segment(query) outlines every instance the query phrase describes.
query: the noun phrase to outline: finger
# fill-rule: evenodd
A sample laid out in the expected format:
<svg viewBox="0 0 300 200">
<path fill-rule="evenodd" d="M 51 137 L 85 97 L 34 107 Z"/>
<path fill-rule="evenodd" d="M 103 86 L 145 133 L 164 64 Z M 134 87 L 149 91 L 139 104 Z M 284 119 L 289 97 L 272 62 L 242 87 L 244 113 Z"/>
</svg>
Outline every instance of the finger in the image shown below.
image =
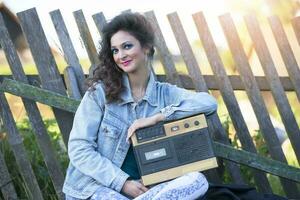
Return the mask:
<svg viewBox="0 0 300 200">
<path fill-rule="evenodd" d="M 147 192 L 149 189 L 143 185 L 142 184 L 140 189 L 144 192 Z"/>
<path fill-rule="evenodd" d="M 129 128 L 128 131 L 126 140 L 128 141 L 130 138 L 134 133 L 136 129 L 134 128 Z"/>
<path fill-rule="evenodd" d="M 139 188 L 135 188 L 137 189 L 133 190 L 134 196 L 137 197 L 145 192 Z"/>
<path fill-rule="evenodd" d="M 145 193 L 145 191 L 141 190 L 140 189 L 140 194 L 138 195 L 141 195 Z"/>
<path fill-rule="evenodd" d="M 127 134 L 127 139 L 129 139 L 132 134 L 132 127 L 131 125 L 128 129 Z"/>
<path fill-rule="evenodd" d="M 130 142 L 129 138 L 126 138 L 126 141 L 129 145 L 130 143 Z"/>
<path fill-rule="evenodd" d="M 148 188 L 143 185 L 142 183 L 138 182 L 138 187 L 144 192 L 148 191 Z"/>
<path fill-rule="evenodd" d="M 145 193 L 143 190 L 139 189 L 136 191 L 135 192 L 136 197 L 137 197 L 143 194 L 144 193 Z"/>
<path fill-rule="evenodd" d="M 128 130 L 127 137 L 126 138 L 126 142 L 129 142 L 129 139 L 131 136 L 132 135 L 131 130 Z"/>
</svg>

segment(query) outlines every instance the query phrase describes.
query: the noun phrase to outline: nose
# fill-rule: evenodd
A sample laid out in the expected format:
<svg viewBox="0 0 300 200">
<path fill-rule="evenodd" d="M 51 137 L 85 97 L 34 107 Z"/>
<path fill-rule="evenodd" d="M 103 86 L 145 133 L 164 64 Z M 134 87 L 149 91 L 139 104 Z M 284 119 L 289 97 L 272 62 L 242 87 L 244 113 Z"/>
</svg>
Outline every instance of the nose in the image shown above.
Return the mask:
<svg viewBox="0 0 300 200">
<path fill-rule="evenodd" d="M 119 53 L 119 59 L 124 60 L 126 59 L 127 55 L 125 51 L 124 50 L 120 50 Z"/>
</svg>

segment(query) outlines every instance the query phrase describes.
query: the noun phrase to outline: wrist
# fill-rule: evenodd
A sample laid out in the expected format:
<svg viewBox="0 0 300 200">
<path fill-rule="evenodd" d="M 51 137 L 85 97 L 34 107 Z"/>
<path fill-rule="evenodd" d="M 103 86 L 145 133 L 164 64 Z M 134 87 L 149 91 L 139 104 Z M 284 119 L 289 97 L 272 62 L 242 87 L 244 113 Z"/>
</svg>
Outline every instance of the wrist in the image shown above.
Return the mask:
<svg viewBox="0 0 300 200">
<path fill-rule="evenodd" d="M 161 121 L 163 121 L 167 118 L 164 117 L 166 116 L 161 113 L 156 113 L 158 114 L 154 115 L 155 119 L 155 123 L 157 123 Z"/>
</svg>

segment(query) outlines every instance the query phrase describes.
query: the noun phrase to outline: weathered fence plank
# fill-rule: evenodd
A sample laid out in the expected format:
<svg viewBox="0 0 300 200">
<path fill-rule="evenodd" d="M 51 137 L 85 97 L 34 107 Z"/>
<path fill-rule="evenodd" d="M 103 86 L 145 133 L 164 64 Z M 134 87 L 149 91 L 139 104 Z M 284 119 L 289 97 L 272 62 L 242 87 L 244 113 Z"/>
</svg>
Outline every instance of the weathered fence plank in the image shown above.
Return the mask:
<svg viewBox="0 0 300 200">
<path fill-rule="evenodd" d="M 34 101 L 43 103 L 44 104 L 54 107 L 65 110 L 69 112 L 75 113 L 76 110 L 78 105 L 78 100 L 70 98 L 64 95 L 40 88 L 19 82 L 9 79 L 4 79 L 1 85 L 0 86 L 0 91 L 2 92 L 6 92 L 19 96 L 34 100 Z"/>
<path fill-rule="evenodd" d="M 208 90 L 203 76 L 201 72 L 198 64 L 188 40 L 183 29 L 181 22 L 177 13 L 171 13 L 167 15 L 169 21 L 176 40 L 177 41 L 180 52 L 187 67 L 189 74 L 193 81 L 195 86 L 196 91 L 203 91 L 208 92 Z"/>
<path fill-rule="evenodd" d="M 298 101 L 300 101 L 300 70 L 296 60 L 295 55 L 294 55 L 284 30 L 279 18 L 276 16 L 271 16 L 273 17 L 269 17 L 269 22 L 274 36 L 284 62 L 287 69 L 289 75 L 294 85 L 295 91 L 297 95 Z"/>
<path fill-rule="evenodd" d="M 242 150 L 238 150 L 232 147 L 217 142 L 213 142 L 214 151 L 216 155 L 225 159 L 231 160 L 238 163 L 261 170 L 268 173 L 284 178 L 300 183 L 300 169 L 295 167 L 290 166 L 278 161 L 261 156 L 257 154 Z"/>
<path fill-rule="evenodd" d="M 299 164 L 300 162 L 300 133 L 298 125 L 286 95 L 283 88 L 281 84 L 273 61 L 264 38 L 257 19 L 253 15 L 245 17 L 247 27 L 253 42 L 255 50 L 257 54 L 263 68 L 266 77 L 268 81 L 271 88 L 271 91 L 280 114 L 291 143 Z"/>
<path fill-rule="evenodd" d="M 73 67 L 76 75 L 77 84 L 79 87 L 80 93 L 82 97 L 85 92 L 85 88 L 84 83 L 85 78 L 84 73 L 81 67 L 79 60 L 77 56 L 71 40 L 67 29 L 63 19 L 60 11 L 59 10 L 55 10 L 55 11 L 50 12 L 51 17 L 60 42 L 64 53 L 64 57 L 68 65 Z"/>
<path fill-rule="evenodd" d="M 202 12 L 197 14 L 193 15 L 197 28 L 200 37 L 207 56 L 209 62 L 216 77 L 219 87 L 222 96 L 225 103 L 230 116 L 239 139 L 243 148 L 248 151 L 255 153 L 257 153 L 256 149 L 249 131 L 240 109 L 237 101 L 232 87 L 226 73 L 224 66 L 220 57 L 216 46 L 214 42 L 206 21 Z M 255 183 L 258 187 L 259 190 L 266 193 L 270 193 L 272 190 L 265 174 L 256 170 L 252 172 L 254 176 Z"/>
<path fill-rule="evenodd" d="M 37 106 L 35 102 L 27 99 L 22 98 L 23 103 L 27 113 L 36 137 L 38 144 L 43 156 L 43 158 L 47 167 L 55 189 L 59 199 L 63 199 L 62 186 L 63 186 L 64 176 L 61 169 L 59 164 L 56 158 L 57 157 L 52 147 L 50 138 L 48 134 Z M 0 43 L 4 51 L 11 70 L 13 75 L 15 79 L 23 82 L 28 83 L 27 79 L 22 67 L 21 63 L 8 32 L 4 24 L 4 20 L 0 14 Z"/>
<path fill-rule="evenodd" d="M 170 53 L 168 49 L 162 33 L 158 24 L 157 20 L 153 11 L 150 11 L 145 13 L 145 15 L 150 22 L 154 30 L 155 36 L 155 46 L 161 61 L 164 67 L 165 73 L 167 77 L 168 82 L 175 84 L 178 86 L 182 87 L 183 84 L 179 78 L 174 62 Z"/>
<path fill-rule="evenodd" d="M 77 76 L 75 70 L 75 68 L 71 66 L 69 66 L 64 69 L 64 78 L 67 90 L 68 96 L 79 100 L 80 99 L 82 98 L 83 94 L 81 92 L 79 87 L 78 86 Z"/>
<path fill-rule="evenodd" d="M 184 60 L 187 66 L 189 74 L 193 80 L 195 84 L 195 87 L 196 91 L 208 92 L 208 89 L 205 82 L 201 72 L 188 41 L 183 29 L 182 25 L 177 14 L 173 13 L 174 14 L 169 14 L 168 17 L 170 23 L 176 39 L 180 50 Z M 228 137 L 223 128 L 219 118 L 215 117 L 212 121 L 213 124 L 216 124 L 217 130 L 213 130 L 214 136 L 216 138 L 223 138 L 219 140 L 229 145 Z M 243 183 L 241 175 L 238 166 L 232 163 L 227 162 L 226 165 L 229 169 L 229 172 L 235 182 Z"/>
<path fill-rule="evenodd" d="M 66 96 L 66 92 L 63 81 L 60 75 L 56 64 L 48 43 L 36 11 L 34 8 L 16 14 L 20 21 L 22 29 L 27 40 L 35 62 L 40 76 L 41 82 L 43 88 L 57 92 Z M 72 127 L 73 121 L 73 114 L 67 112 L 62 110 L 53 109 L 54 114 L 63 137 L 65 144 L 67 144 L 68 140 L 69 133 Z"/>
<path fill-rule="evenodd" d="M 94 43 L 90 32 L 82 10 L 78 10 L 78 11 L 73 12 L 74 17 L 77 24 L 80 35 L 85 47 L 89 58 L 92 65 L 96 65 L 100 62 L 99 61 L 96 48 Z"/>
<path fill-rule="evenodd" d="M 8 141 L 13 152 L 21 175 L 29 191 L 28 190 L 29 197 L 27 198 L 32 199 L 43 200 L 43 197 L 37 181 L 34 173 L 31 166 L 29 159 L 27 155 L 26 150 L 23 144 L 22 139 L 18 131 L 14 120 L 7 101 L 4 94 L 0 91 L 0 109 L 1 117 L 4 123 L 4 125 L 8 135 Z"/>
<path fill-rule="evenodd" d="M 299 45 L 300 45 L 300 16 L 293 18 L 291 21 L 296 37 Z"/>
<path fill-rule="evenodd" d="M 106 23 L 106 19 L 103 13 L 104 12 L 100 12 L 100 13 L 95 14 L 92 16 L 97 28 L 99 33 L 101 36 L 102 38 L 102 32 L 104 27 Z"/>
<path fill-rule="evenodd" d="M 270 153 L 271 157 L 282 162 L 287 163 L 286 159 L 281 147 L 279 140 L 277 136 L 266 107 L 257 85 L 255 81 L 254 76 L 249 65 L 247 57 L 243 48 L 230 14 L 226 14 L 219 17 L 220 21 L 231 51 L 234 60 L 243 82 L 245 84 L 246 92 L 254 111 L 264 138 Z M 299 198 L 300 196 L 296 185 L 292 182 L 281 178 L 280 180 L 284 189 L 284 190 L 289 198 Z"/>
<path fill-rule="evenodd" d="M 192 79 L 192 83 L 194 86 L 196 91 L 207 92 L 208 92 L 208 90 L 204 79 L 201 73 L 199 66 L 198 66 L 195 58 L 192 51 L 184 32 L 180 21 L 178 16 L 177 13 L 172 13 L 167 15 L 170 24 L 178 44 L 182 55 L 187 66 L 188 71 L 189 75 Z M 209 171 L 206 175 L 212 179 L 213 181 L 221 183 L 221 178 L 223 174 L 219 174 L 219 177 L 218 175 L 218 171 L 224 171 L 223 167 L 222 165 L 218 167 L 221 168 L 222 166 L 222 170 L 220 170 L 214 169 Z M 236 165 L 235 170 L 229 168 L 230 172 L 228 173 L 238 173 L 239 168 Z M 220 120 L 218 118 L 218 122 L 211 122 L 213 123 L 217 123 L 221 124 Z M 219 159 L 218 161 L 221 165 L 223 161 Z M 180 82 L 185 83 L 183 80 Z M 222 130 L 218 132 L 222 133 Z M 223 136 L 227 137 L 226 134 Z M 184 84 L 183 87 L 185 87 Z M 222 126 L 219 127 L 222 128 Z M 232 172 L 235 171 L 237 172 Z"/>
<path fill-rule="evenodd" d="M 9 200 L 13 199 L 14 200 L 18 199 L 18 197 L 10 175 L 7 168 L 4 158 L 4 157 L 1 151 L 0 152 L 0 178 L 1 176 L 0 183 L 0 188 L 3 196 L 5 200 Z M 1 140 L 0 142 L 1 144 Z"/>
</svg>

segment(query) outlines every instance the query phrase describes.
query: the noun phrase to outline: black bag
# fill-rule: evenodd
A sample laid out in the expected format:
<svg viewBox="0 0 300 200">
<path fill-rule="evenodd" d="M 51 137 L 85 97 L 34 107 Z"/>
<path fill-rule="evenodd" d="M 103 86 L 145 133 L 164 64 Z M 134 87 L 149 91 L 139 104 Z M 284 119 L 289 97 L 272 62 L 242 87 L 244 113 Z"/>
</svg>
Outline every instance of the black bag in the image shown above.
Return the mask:
<svg viewBox="0 0 300 200">
<path fill-rule="evenodd" d="M 250 187 L 245 185 L 227 184 L 214 184 L 210 183 L 207 193 L 201 198 L 197 200 L 287 200 L 287 198 L 272 194 L 264 194 L 257 192 L 257 191 L 254 187 Z"/>
</svg>

